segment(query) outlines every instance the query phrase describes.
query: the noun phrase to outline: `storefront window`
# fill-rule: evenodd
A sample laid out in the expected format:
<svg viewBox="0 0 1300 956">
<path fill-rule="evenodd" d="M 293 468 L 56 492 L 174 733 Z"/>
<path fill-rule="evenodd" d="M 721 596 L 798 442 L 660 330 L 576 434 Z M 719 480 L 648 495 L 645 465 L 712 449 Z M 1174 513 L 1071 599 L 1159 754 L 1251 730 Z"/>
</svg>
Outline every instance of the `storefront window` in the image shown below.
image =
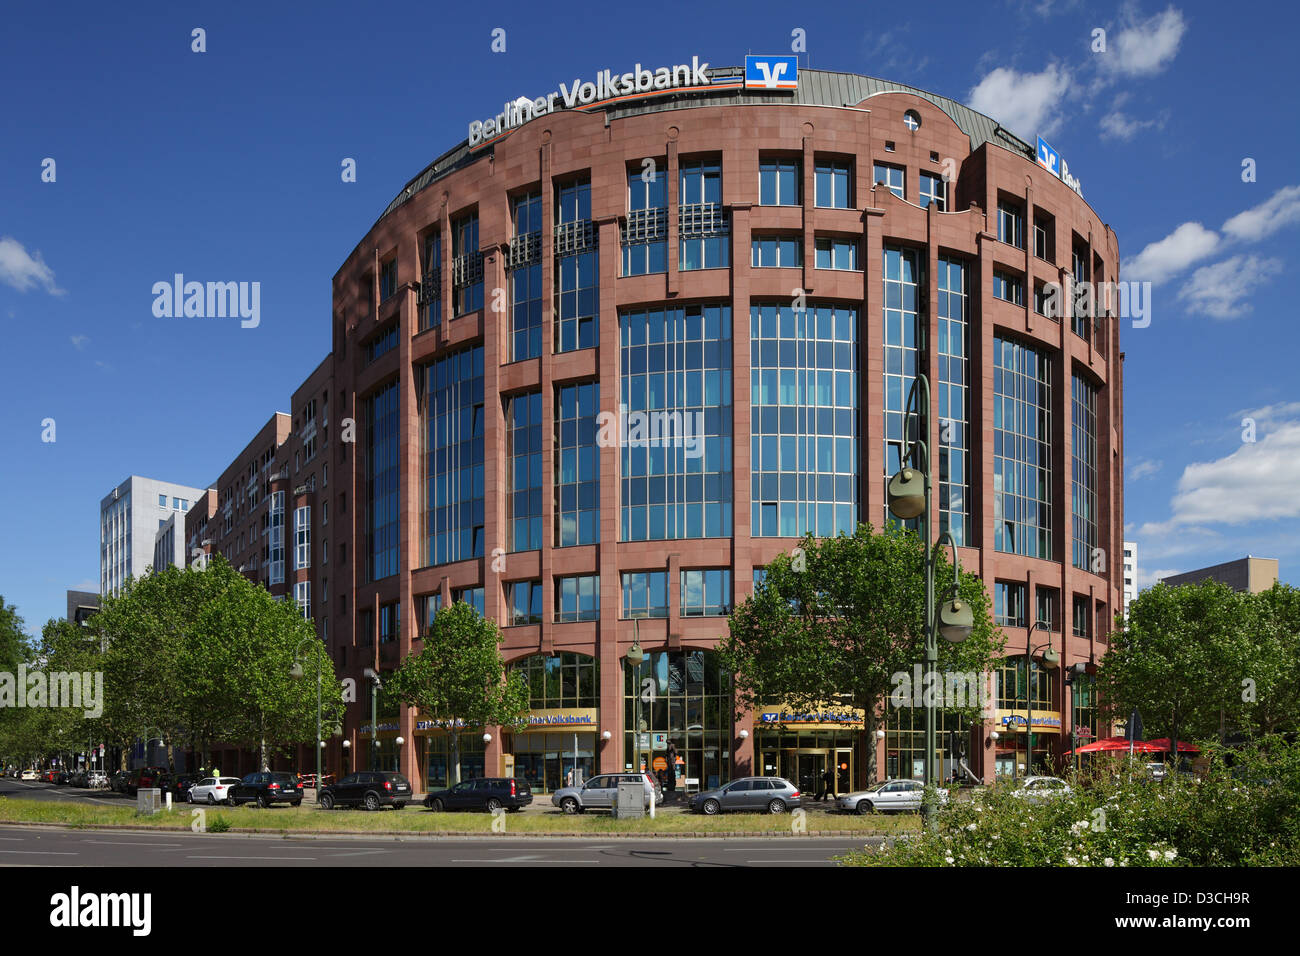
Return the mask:
<svg viewBox="0 0 1300 956">
<path fill-rule="evenodd" d="M 680 759 L 675 769 L 677 789 L 692 791 L 716 787 L 731 780 L 732 694 L 730 675 L 720 666 L 717 654 L 708 650 L 651 651 L 637 668 L 624 666 L 624 769 L 633 769 L 638 743 L 633 731 L 640 725 L 646 736 L 640 749 L 642 765 L 652 769 L 654 758 L 667 756 L 667 744 L 672 742 Z"/>
<path fill-rule="evenodd" d="M 533 710 L 569 707 L 596 707 L 599 699 L 598 666 L 595 657 L 573 652 L 563 652 L 551 655 L 532 655 L 510 665 L 511 670 L 521 670 L 527 679 L 530 693 L 530 706 Z"/>
<path fill-rule="evenodd" d="M 448 776 L 450 761 L 451 741 L 445 733 L 416 736 L 418 766 L 424 768 L 426 791 L 446 788 L 450 783 Z M 460 781 L 485 777 L 485 744 L 482 738 L 482 730 L 476 728 L 467 730 L 459 735 L 460 765 Z"/>
<path fill-rule="evenodd" d="M 533 790 L 539 792 L 552 792 L 564 786 L 579 785 L 596 773 L 595 756 L 595 733 L 589 731 L 572 733 L 523 733 L 515 735 L 512 742 L 515 764 L 515 776 L 526 781 Z M 571 776 L 576 764 L 577 778 Z"/>
<path fill-rule="evenodd" d="M 924 708 L 903 707 L 889 709 L 885 740 L 886 748 L 885 772 L 888 779 L 925 779 L 925 732 L 926 712 Z M 937 708 L 938 725 L 936 739 L 938 754 L 937 766 L 940 782 L 949 782 L 962 775 L 958 762 L 963 755 L 970 764 L 970 741 L 969 722 L 961 715 Z M 956 734 L 957 754 L 952 750 L 954 730 Z"/>
</svg>

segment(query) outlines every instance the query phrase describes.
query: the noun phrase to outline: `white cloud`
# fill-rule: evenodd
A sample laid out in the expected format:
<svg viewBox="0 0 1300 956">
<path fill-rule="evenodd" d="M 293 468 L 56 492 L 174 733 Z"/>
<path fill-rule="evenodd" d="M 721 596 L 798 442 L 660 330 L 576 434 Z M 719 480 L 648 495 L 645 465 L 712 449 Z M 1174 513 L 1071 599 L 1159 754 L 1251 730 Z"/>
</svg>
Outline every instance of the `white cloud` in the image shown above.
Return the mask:
<svg viewBox="0 0 1300 956">
<path fill-rule="evenodd" d="M 1300 497 L 1293 492 L 1300 483 L 1300 421 L 1290 421 L 1273 429 L 1256 442 L 1243 444 L 1230 455 L 1214 461 L 1190 464 L 1185 468 L 1170 506 L 1173 514 L 1170 524 L 1180 527 L 1209 523 L 1233 525 L 1300 517 Z"/>
<path fill-rule="evenodd" d="M 1171 6 L 1166 10 L 1143 21 L 1135 21 L 1130 17 L 1129 22 L 1108 44 L 1107 53 L 1098 55 L 1103 69 L 1122 76 L 1143 76 L 1157 74 L 1166 67 L 1177 54 L 1186 26 L 1182 12 Z"/>
<path fill-rule="evenodd" d="M 90 341 L 88 336 L 82 335 L 75 335 L 70 337 L 70 340 L 74 347 L 79 350 L 83 350 L 85 345 Z"/>
<path fill-rule="evenodd" d="M 1135 582 L 1136 588 L 1139 592 L 1155 585 L 1162 578 L 1178 574 L 1191 569 L 1163 568 L 1146 571 L 1139 566 Z"/>
<path fill-rule="evenodd" d="M 1136 462 L 1130 467 L 1128 478 L 1129 481 L 1135 482 L 1144 477 L 1156 474 L 1162 468 L 1163 462 L 1159 460 L 1142 459 Z"/>
<path fill-rule="evenodd" d="M 1259 205 L 1233 216 L 1224 223 L 1223 230 L 1229 236 L 1244 241 L 1259 241 L 1286 226 L 1300 222 L 1300 184 L 1281 188 L 1267 200 Z"/>
<path fill-rule="evenodd" d="M 1125 279 L 1143 279 L 1159 284 L 1180 272 L 1195 262 L 1213 255 L 1219 247 L 1221 240 L 1218 234 L 1207 229 L 1198 222 L 1188 222 L 1182 224 L 1166 237 L 1144 247 L 1135 258 L 1120 267 Z"/>
<path fill-rule="evenodd" d="M 1254 291 L 1282 271 L 1283 265 L 1280 259 L 1264 258 L 1251 255 L 1239 255 L 1199 269 L 1179 289 L 1178 299 L 1186 304 L 1190 312 L 1199 313 L 1218 319 L 1229 319 L 1246 315 L 1254 308 L 1247 300 Z"/>
<path fill-rule="evenodd" d="M 1149 128 L 1159 128 L 1163 126 L 1163 120 L 1156 119 L 1148 120 L 1138 120 L 1130 117 L 1120 110 L 1115 110 L 1102 118 L 1099 125 L 1104 136 L 1124 140 L 1132 140 L 1141 130 Z"/>
<path fill-rule="evenodd" d="M 28 253 L 23 244 L 10 236 L 0 237 L 0 281 L 22 292 L 26 292 L 35 285 L 40 285 L 51 295 L 63 295 L 64 291 L 58 288 L 52 271 L 44 262 L 38 250 L 34 255 Z"/>
<path fill-rule="evenodd" d="M 1246 418 L 1254 419 L 1258 431 L 1263 431 L 1280 422 L 1284 424 L 1289 421 L 1300 419 L 1300 402 L 1281 402 L 1253 409 L 1243 409 L 1233 414 L 1232 419 L 1234 424 Z"/>
<path fill-rule="evenodd" d="M 984 77 L 970 92 L 967 99 L 971 108 L 996 119 L 1001 125 L 1023 137 L 1033 136 L 1036 131 L 1050 136 L 1059 126 L 1063 117 L 1063 100 L 1071 84 L 1070 73 L 1064 68 L 1053 62 L 1039 73 L 1021 73 L 1007 67 L 998 67 Z"/>
</svg>

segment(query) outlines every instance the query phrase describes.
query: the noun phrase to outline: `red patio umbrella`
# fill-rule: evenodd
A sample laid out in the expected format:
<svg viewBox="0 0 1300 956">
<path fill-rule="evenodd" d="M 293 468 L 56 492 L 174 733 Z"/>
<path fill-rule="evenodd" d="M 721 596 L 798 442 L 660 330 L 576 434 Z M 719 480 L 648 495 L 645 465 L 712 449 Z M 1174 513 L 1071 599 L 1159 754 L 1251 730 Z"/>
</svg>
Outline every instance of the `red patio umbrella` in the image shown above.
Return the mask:
<svg viewBox="0 0 1300 956">
<path fill-rule="evenodd" d="M 1147 742 L 1160 751 L 1167 752 L 1170 750 L 1170 739 L 1168 737 L 1151 740 Z M 1200 752 L 1200 748 L 1181 740 L 1178 743 L 1178 752 Z"/>
<path fill-rule="evenodd" d="M 1068 752 L 1086 753 L 1101 752 L 1127 752 L 1130 748 L 1130 743 L 1127 738 L 1117 736 L 1100 739 L 1091 743 L 1078 747 L 1077 750 Z M 1152 742 L 1137 741 L 1132 744 L 1133 752 L 1148 753 L 1160 752 L 1162 748 Z M 1168 742 L 1166 740 L 1164 750 L 1168 750 Z"/>
</svg>

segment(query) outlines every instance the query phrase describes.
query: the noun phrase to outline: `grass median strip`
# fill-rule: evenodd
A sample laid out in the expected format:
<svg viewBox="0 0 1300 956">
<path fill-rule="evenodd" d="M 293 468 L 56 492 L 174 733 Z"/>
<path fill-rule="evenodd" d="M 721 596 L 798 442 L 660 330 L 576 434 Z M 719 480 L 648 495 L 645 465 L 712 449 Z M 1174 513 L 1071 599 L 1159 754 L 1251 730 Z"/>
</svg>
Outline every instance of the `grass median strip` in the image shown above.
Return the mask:
<svg viewBox="0 0 1300 956">
<path fill-rule="evenodd" d="M 133 806 L 109 807 L 72 803 L 8 799 L 0 802 L 0 823 L 17 824 L 40 823 L 84 827 L 131 826 L 162 830 L 196 830 L 198 821 L 207 832 L 227 828 L 240 831 L 325 833 L 426 834 L 540 835 L 553 834 L 586 836 L 603 835 L 746 836 L 750 835 L 795 836 L 891 835 L 920 829 L 913 816 L 859 816 L 810 812 L 798 818 L 792 815 L 745 814 L 705 817 L 674 808 L 660 810 L 656 818 L 616 819 L 605 813 L 567 815 L 557 811 L 535 809 L 496 817 L 486 813 L 434 813 L 418 807 L 372 812 L 361 810 L 322 810 L 313 806 L 258 808 L 245 806 L 237 808 L 181 805 L 151 816 L 138 816 Z M 204 810 L 201 818 L 192 811 Z"/>
</svg>

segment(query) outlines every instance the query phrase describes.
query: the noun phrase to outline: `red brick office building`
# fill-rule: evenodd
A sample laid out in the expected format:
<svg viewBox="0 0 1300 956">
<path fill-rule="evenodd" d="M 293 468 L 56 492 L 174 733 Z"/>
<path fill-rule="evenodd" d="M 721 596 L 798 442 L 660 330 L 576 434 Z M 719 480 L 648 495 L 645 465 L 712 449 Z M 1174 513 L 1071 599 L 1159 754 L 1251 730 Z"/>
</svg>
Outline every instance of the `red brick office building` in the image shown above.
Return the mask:
<svg viewBox="0 0 1300 956">
<path fill-rule="evenodd" d="M 333 352 L 316 374 L 319 445 L 306 493 L 296 472 L 282 484 L 311 509 L 312 612 L 340 670 L 359 690 L 326 762 L 333 768 L 363 765 L 371 744 L 366 667 L 385 672 L 420 645 L 422 625 L 439 605 L 463 598 L 502 625 L 506 660 L 529 671 L 535 706 L 529 731 L 478 730 L 464 736 L 463 774 L 515 772 L 550 790 L 576 760 L 584 773 L 632 766 L 637 722 L 652 759 L 676 744 L 680 785 L 701 787 L 751 773 L 779 773 L 805 785 L 833 762 L 842 787 L 865 784 L 867 746 L 877 747 L 878 776 L 920 776 L 923 714 L 891 710 L 883 739 L 868 741 L 854 713 L 784 714 L 779 702 L 738 722 L 711 648 L 769 560 L 802 538 L 886 523 L 885 484 L 897 464 L 907 391 L 917 370 L 931 380 L 935 530 L 953 533 L 963 566 L 986 580 L 1012 654 L 981 725 L 958 728 L 974 772 L 985 779 L 1025 766 L 1024 651 L 1050 641 L 1066 665 L 1099 658 L 1122 591 L 1122 357 L 1113 308 L 1051 316 L 1050 283 L 1117 279 L 1118 240 L 1078 191 L 1036 161 L 1036 150 L 989 119 L 943 97 L 869 77 L 802 69 L 793 88 L 746 88 L 744 68 L 710 69 L 706 85 L 669 68 L 658 90 L 599 85 L 510 105 L 410 181 L 334 275 Z M 403 708 L 383 708 L 376 759 L 426 788 L 447 777 L 446 735 Z M 1064 667 L 1035 681 L 1036 761 L 1065 752 L 1075 726 L 1097 730 L 1087 690 L 1066 683 Z M 678 414 L 687 442 L 601 441 L 601 414 Z M 218 490 L 216 521 L 261 459 L 252 445 Z M 634 680 L 623 659 L 636 639 L 649 656 Z M 300 452 L 306 420 L 295 397 L 292 434 Z M 644 710 L 632 690 L 649 677 L 657 693 Z"/>
</svg>

